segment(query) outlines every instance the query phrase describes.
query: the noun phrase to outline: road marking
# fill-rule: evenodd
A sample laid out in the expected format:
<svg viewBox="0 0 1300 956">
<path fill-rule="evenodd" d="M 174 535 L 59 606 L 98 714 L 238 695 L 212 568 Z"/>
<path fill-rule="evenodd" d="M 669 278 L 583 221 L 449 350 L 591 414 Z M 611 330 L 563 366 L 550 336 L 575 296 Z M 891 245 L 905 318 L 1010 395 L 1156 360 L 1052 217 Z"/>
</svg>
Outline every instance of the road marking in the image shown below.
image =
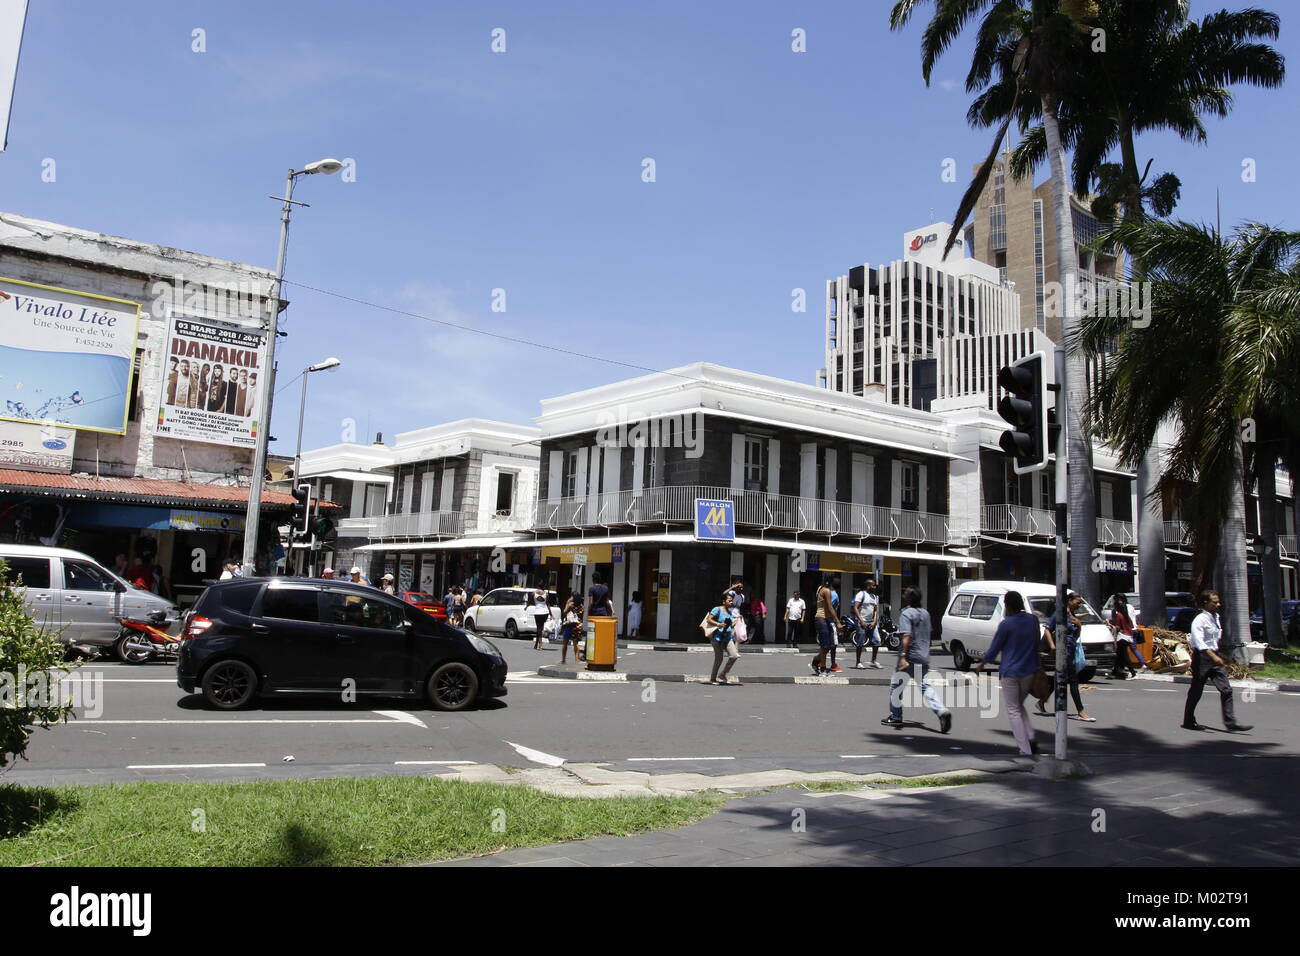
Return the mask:
<svg viewBox="0 0 1300 956">
<path fill-rule="evenodd" d="M 511 742 L 507 740 L 503 741 L 516 750 L 521 756 L 533 762 L 549 766 L 562 766 L 566 759 Z"/>
<path fill-rule="evenodd" d="M 427 725 L 423 721 L 411 714 L 401 711 L 377 710 L 373 713 L 387 717 L 397 722 L 408 723 L 423 728 L 427 729 Z"/>
<path fill-rule="evenodd" d="M 474 765 L 475 761 L 463 760 L 426 760 L 422 761 L 395 761 L 394 765 L 398 766 L 409 765 Z"/>
<path fill-rule="evenodd" d="M 268 765 L 264 763 L 215 763 L 213 764 L 183 764 L 161 765 L 128 765 L 126 769 L 145 770 L 191 769 L 242 768 L 263 768 Z"/>
<path fill-rule="evenodd" d="M 1178 692 L 1178 688 L 1172 689 L 1145 688 L 1148 692 L 1165 693 L 1174 693 Z"/>
<path fill-rule="evenodd" d="M 626 758 L 628 762 L 659 762 L 682 761 L 708 761 L 731 760 L 737 759 L 733 756 L 706 756 L 702 757 L 632 757 Z"/>
<path fill-rule="evenodd" d="M 175 679 L 118 678 L 106 678 L 99 675 L 90 675 L 86 677 L 71 677 L 58 679 L 57 683 L 83 683 L 89 681 L 108 683 L 153 683 L 176 684 Z"/>
<path fill-rule="evenodd" d="M 94 725 L 240 725 L 263 724 L 385 724 L 406 723 L 399 720 L 362 718 L 356 719 L 304 719 L 259 718 L 255 719 L 165 719 L 143 720 L 113 720 L 93 719 Z"/>
<path fill-rule="evenodd" d="M 878 755 L 840 755 L 840 759 L 873 759 Z"/>
</svg>

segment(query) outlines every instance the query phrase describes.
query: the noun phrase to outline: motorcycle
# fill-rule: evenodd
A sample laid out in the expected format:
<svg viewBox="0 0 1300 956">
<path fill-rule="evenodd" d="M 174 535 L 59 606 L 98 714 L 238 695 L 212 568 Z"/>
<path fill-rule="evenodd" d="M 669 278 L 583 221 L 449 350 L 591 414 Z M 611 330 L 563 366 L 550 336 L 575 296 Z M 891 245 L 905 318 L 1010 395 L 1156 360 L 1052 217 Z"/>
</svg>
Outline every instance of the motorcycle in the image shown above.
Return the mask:
<svg viewBox="0 0 1300 956">
<path fill-rule="evenodd" d="M 165 626 L 166 616 L 161 610 L 149 615 L 149 621 L 120 618 L 121 631 L 113 647 L 114 654 L 119 661 L 128 664 L 141 664 L 151 660 L 176 661 L 181 643 L 179 639 L 168 634 Z"/>
</svg>

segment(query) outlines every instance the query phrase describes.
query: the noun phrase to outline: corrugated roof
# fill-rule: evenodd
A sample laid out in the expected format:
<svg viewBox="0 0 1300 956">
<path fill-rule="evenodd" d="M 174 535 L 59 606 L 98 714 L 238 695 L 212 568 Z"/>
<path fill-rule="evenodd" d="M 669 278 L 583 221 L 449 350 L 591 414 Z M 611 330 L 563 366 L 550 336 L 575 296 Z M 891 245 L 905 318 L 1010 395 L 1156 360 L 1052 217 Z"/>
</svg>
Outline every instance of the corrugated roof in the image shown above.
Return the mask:
<svg viewBox="0 0 1300 956">
<path fill-rule="evenodd" d="M 227 485 L 201 484 L 146 478 L 94 477 L 0 469 L 0 490 L 12 492 L 42 493 L 57 497 L 132 503 L 220 506 L 248 505 L 249 488 Z M 262 493 L 262 507 L 289 509 L 293 504 L 293 497 L 287 493 L 264 489 Z M 320 502 L 321 507 L 328 509 L 341 507 L 333 502 Z"/>
</svg>

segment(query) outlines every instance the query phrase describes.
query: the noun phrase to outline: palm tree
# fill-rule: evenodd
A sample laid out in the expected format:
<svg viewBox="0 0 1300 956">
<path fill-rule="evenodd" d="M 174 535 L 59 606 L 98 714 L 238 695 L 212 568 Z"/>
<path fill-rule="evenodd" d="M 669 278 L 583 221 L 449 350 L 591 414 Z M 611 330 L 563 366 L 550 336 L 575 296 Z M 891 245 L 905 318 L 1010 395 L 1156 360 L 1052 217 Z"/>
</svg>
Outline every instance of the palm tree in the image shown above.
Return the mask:
<svg viewBox="0 0 1300 956">
<path fill-rule="evenodd" d="M 991 150 L 960 202 L 945 250 L 946 255 L 990 176 L 997 152 L 1013 119 L 1025 129 L 1034 115 L 1041 116 L 1047 158 L 1050 163 L 1059 276 L 1065 290 L 1076 288 L 1078 264 L 1059 119 L 1062 110 L 1070 107 L 1062 93 L 1075 87 L 1090 53 L 1084 41 L 1098 12 L 1095 0 L 933 0 L 936 9 L 922 37 L 922 76 L 928 85 L 936 61 L 971 20 L 982 13 L 972 64 L 966 80 L 967 91 L 987 90 L 972 106 L 968 117 L 985 116 L 999 124 Z M 1072 586 L 1095 604 L 1099 598 L 1096 573 L 1091 569 L 1097 536 L 1091 445 L 1080 412 L 1087 400 L 1086 373 L 1082 357 L 1071 355 L 1067 361 L 1065 381 L 1057 383 L 1067 395 L 1065 429 L 1068 442 L 1070 522 L 1069 576 Z M 890 15 L 891 30 L 904 27 L 923 0 L 898 0 Z M 1062 335 L 1069 338 L 1075 322 L 1073 295 L 1063 296 Z M 996 100 L 988 95 L 990 85 L 996 90 Z"/>
<path fill-rule="evenodd" d="M 1171 130 L 1190 143 L 1206 142 L 1202 115 L 1227 116 L 1233 100 L 1226 87 L 1240 82 L 1262 87 L 1278 87 L 1285 77 L 1284 59 L 1272 47 L 1256 40 L 1278 38 L 1279 18 L 1262 10 L 1222 11 L 1191 22 L 1187 0 L 1098 0 L 1094 25 L 1104 31 L 1105 50 L 1094 57 L 1078 88 L 1068 92 L 1071 109 L 1061 122 L 1061 137 L 1073 150 L 1074 191 L 1084 195 L 1095 185 L 1098 194 L 1092 208 L 1101 220 L 1110 220 L 1119 206 L 1125 219 L 1142 218 L 1148 208 L 1158 216 L 1169 216 L 1178 198 L 1181 184 L 1175 175 L 1167 172 L 1147 184 L 1151 161 L 1140 172 L 1134 138 L 1145 131 Z M 1160 472 L 1159 449 L 1154 443 L 1137 464 L 1138 520 L 1141 609 L 1142 624 L 1165 624 L 1163 510 L 1153 484 Z M 1023 176 L 1045 157 L 1047 132 L 1041 126 L 1029 131 L 1009 163 L 1013 176 Z M 1265 606 L 1277 614 L 1276 533 L 1270 550 L 1273 573 L 1265 566 Z M 1272 521 L 1271 502 L 1261 491 L 1261 525 Z M 1143 263 L 1132 261 L 1132 280 L 1143 280 Z M 1005 101 L 1006 91 L 990 91 L 990 102 Z M 1115 149 L 1120 153 L 1120 163 L 1105 162 Z M 1271 461 L 1266 474 L 1272 489 Z"/>
<path fill-rule="evenodd" d="M 1090 423 L 1128 465 L 1141 461 L 1162 422 L 1172 421 L 1178 432 L 1156 492 L 1174 495 L 1182 504 L 1193 544 L 1195 586 L 1198 591 L 1215 581 L 1224 598 L 1229 640 L 1241 645 L 1249 634 L 1244 506 L 1247 444 L 1267 440 L 1289 469 L 1300 466 L 1300 396 L 1294 370 L 1300 346 L 1300 234 L 1247 223 L 1227 240 L 1211 227 L 1134 216 L 1123 220 L 1106 236 L 1143 264 L 1154 287 L 1151 325 L 1137 329 L 1126 316 L 1082 316 L 1073 347 L 1096 352 L 1115 344 L 1108 375 L 1101 381 L 1085 412 Z"/>
</svg>

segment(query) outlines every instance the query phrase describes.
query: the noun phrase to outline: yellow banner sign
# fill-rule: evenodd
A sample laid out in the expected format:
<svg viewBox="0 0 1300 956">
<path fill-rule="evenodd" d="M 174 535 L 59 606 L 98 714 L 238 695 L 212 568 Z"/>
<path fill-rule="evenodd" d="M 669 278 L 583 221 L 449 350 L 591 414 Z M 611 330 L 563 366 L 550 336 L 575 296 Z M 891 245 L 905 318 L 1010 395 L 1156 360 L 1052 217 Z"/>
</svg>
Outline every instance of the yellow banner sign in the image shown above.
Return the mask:
<svg viewBox="0 0 1300 956">
<path fill-rule="evenodd" d="M 593 544 L 591 545 L 569 545 L 545 547 L 541 549 L 543 561 L 558 558 L 561 564 L 568 565 L 579 563 L 576 559 L 579 554 L 585 556 L 586 562 L 591 564 L 610 563 L 612 559 L 612 546 L 608 544 L 602 545 Z"/>
</svg>

